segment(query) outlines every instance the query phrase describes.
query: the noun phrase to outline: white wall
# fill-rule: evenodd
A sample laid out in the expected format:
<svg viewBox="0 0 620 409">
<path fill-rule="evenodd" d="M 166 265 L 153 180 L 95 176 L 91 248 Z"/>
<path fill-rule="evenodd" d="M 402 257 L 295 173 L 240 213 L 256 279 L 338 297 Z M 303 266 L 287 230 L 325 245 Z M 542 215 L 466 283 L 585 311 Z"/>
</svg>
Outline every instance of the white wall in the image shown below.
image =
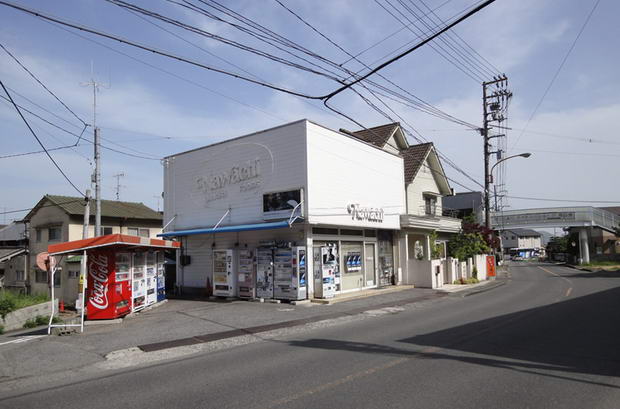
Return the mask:
<svg viewBox="0 0 620 409">
<path fill-rule="evenodd" d="M 214 226 L 228 209 L 232 210 L 222 222 L 221 226 L 263 222 L 262 199 L 264 193 L 304 188 L 306 163 L 305 140 L 306 121 L 303 120 L 169 157 L 168 162 L 164 169 L 164 225 L 176 214 L 174 221 L 167 227 L 166 231 L 197 228 L 209 228 Z M 230 183 L 221 188 L 208 183 L 219 175 L 230 175 L 234 167 L 244 167 L 256 163 L 257 174 L 247 178 L 243 181 Z"/>
<path fill-rule="evenodd" d="M 423 192 L 431 192 L 439 195 L 440 191 L 434 174 L 431 169 L 427 159 L 426 159 L 413 181 L 407 187 L 407 213 L 414 215 L 423 215 L 425 203 L 424 199 Z M 441 196 L 438 195 L 436 205 L 436 215 L 442 215 L 442 203 Z"/>
<path fill-rule="evenodd" d="M 404 197 L 404 171 L 402 158 L 362 142 L 355 138 L 335 132 L 308 121 L 308 139 L 307 152 L 308 156 L 307 209 L 307 219 L 312 224 L 326 224 L 357 227 L 392 229 L 400 229 L 399 214 L 403 213 L 405 208 Z M 384 209 L 383 222 L 356 219 L 349 214 L 347 208 L 351 204 L 358 204 L 364 208 Z"/>
</svg>

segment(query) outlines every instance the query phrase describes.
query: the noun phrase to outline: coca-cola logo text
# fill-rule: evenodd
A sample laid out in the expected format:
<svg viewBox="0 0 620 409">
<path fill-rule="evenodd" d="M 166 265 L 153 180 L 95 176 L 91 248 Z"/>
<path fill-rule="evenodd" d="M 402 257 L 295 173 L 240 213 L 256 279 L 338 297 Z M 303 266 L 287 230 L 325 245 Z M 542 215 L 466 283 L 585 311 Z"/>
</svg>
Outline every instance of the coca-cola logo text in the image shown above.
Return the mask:
<svg viewBox="0 0 620 409">
<path fill-rule="evenodd" d="M 107 297 L 108 289 L 108 255 L 98 253 L 90 256 L 89 259 L 89 274 L 92 279 L 92 287 L 90 291 L 89 300 L 90 304 L 94 307 L 102 310 L 108 308 L 108 301 Z"/>
</svg>

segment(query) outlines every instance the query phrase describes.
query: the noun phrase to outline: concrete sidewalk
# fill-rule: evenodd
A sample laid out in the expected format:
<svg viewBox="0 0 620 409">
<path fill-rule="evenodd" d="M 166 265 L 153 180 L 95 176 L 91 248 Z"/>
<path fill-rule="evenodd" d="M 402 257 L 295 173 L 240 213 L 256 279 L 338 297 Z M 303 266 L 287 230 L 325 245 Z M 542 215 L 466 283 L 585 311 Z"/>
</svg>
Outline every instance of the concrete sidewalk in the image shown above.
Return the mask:
<svg viewBox="0 0 620 409">
<path fill-rule="evenodd" d="M 124 319 L 119 323 L 104 325 L 87 325 L 84 333 L 68 336 L 45 336 L 46 328 L 17 331 L 0 335 L 0 383 L 22 377 L 26 377 L 86 366 L 105 360 L 106 355 L 111 352 L 147 344 L 160 343 L 248 328 L 280 324 L 290 321 L 317 321 L 333 317 L 337 314 L 353 314 L 387 305 L 405 304 L 445 296 L 434 290 L 392 287 L 391 291 L 376 290 L 377 295 L 347 300 L 331 305 L 304 303 L 298 305 L 261 303 L 237 300 L 231 301 L 212 301 L 172 299 L 158 307 Z"/>
<path fill-rule="evenodd" d="M 325 305 L 313 303 L 287 304 L 261 303 L 238 300 L 230 301 L 219 300 L 215 301 L 172 299 L 158 307 L 124 319 L 119 323 L 104 325 L 87 325 L 84 333 L 68 336 L 40 336 L 46 334 L 46 328 L 14 332 L 0 336 L 0 384 L 17 378 L 37 376 L 60 371 L 84 367 L 106 360 L 106 356 L 112 352 L 140 346 L 143 351 L 171 348 L 185 343 L 208 342 L 213 339 L 219 339 L 302 325 L 388 307 L 398 306 L 447 297 L 447 292 L 403 286 L 375 290 L 339 297 L 336 303 Z M 476 290 L 468 285 L 464 290 Z"/>
</svg>

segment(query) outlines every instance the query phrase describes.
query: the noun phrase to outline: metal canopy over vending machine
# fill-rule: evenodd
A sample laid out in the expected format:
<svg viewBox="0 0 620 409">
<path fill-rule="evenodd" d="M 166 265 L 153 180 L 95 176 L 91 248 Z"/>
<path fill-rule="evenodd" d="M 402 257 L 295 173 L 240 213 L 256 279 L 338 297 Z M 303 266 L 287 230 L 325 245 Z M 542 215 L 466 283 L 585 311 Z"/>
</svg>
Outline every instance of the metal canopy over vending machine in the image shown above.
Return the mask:
<svg viewBox="0 0 620 409">
<path fill-rule="evenodd" d="M 235 297 L 237 294 L 237 274 L 235 274 L 235 268 L 234 251 L 230 249 L 224 250 L 213 250 L 213 296 L 230 297 Z"/>
<path fill-rule="evenodd" d="M 114 319 L 125 315 L 136 309 L 136 299 L 141 306 L 146 302 L 146 275 L 147 271 L 146 252 L 151 250 L 155 256 L 154 260 L 159 260 L 160 254 L 163 269 L 163 256 L 161 249 L 177 250 L 181 243 L 164 240 L 117 234 L 113 234 L 86 239 L 56 244 L 48 246 L 49 258 L 72 254 L 82 254 L 85 261 L 87 277 L 85 289 L 86 309 L 82 309 L 88 319 Z M 52 280 L 55 271 L 51 268 Z M 52 316 L 54 307 L 52 300 Z"/>
<path fill-rule="evenodd" d="M 240 298 L 254 299 L 256 295 L 254 274 L 254 262 L 253 251 L 248 249 L 240 249 L 238 253 L 237 269 L 238 273 L 238 294 Z"/>
</svg>

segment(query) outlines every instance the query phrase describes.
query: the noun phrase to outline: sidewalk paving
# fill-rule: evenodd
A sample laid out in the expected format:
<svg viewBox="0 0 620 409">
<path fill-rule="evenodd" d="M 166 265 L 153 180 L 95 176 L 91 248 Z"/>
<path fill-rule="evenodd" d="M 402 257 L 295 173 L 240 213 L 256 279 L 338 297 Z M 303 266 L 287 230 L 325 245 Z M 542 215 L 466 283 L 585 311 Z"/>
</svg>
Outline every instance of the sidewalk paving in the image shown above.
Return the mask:
<svg viewBox="0 0 620 409">
<path fill-rule="evenodd" d="M 449 296 L 448 291 L 439 291 L 408 286 L 400 286 L 366 291 L 362 293 L 340 296 L 335 303 L 325 305 L 313 303 L 288 304 L 262 303 L 238 300 L 230 301 L 213 301 L 172 299 L 158 307 L 126 318 L 117 324 L 85 326 L 85 333 L 68 336 L 36 337 L 46 333 L 46 328 L 13 332 L 0 336 L 0 382 L 80 367 L 104 361 L 107 354 L 116 351 L 141 346 L 144 351 L 172 347 L 185 342 L 208 342 L 212 339 L 243 334 L 250 334 L 350 315 L 358 314 L 364 311 L 419 302 Z M 460 292 L 484 285 L 484 284 L 458 286 Z"/>
</svg>

